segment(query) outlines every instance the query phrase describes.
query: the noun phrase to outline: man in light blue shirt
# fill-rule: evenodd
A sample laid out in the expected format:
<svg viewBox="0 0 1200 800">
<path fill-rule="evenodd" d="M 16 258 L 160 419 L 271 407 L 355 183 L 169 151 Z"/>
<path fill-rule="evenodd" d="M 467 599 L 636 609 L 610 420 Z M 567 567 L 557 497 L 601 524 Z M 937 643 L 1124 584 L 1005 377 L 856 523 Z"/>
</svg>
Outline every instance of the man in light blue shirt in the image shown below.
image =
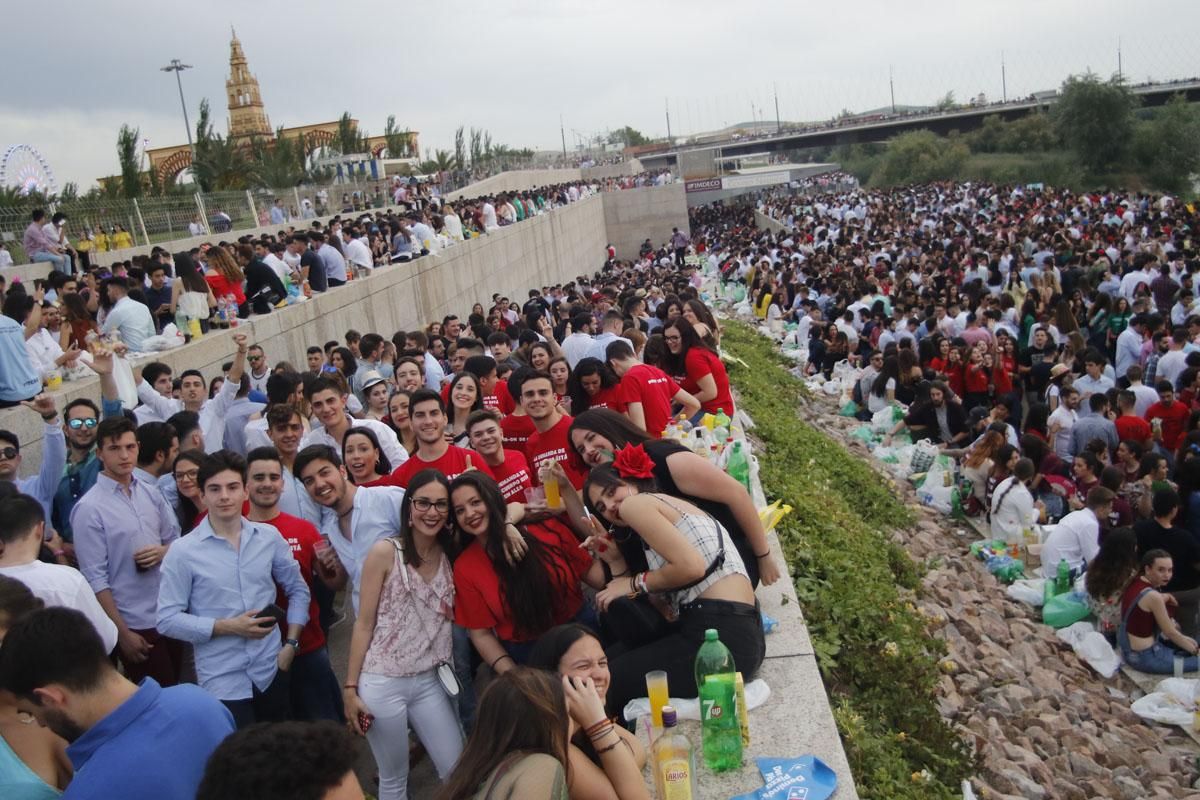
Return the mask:
<svg viewBox="0 0 1200 800">
<path fill-rule="evenodd" d="M 248 496 L 245 484 L 245 460 L 228 450 L 212 454 L 200 468 L 197 480 L 209 515 L 166 554 L 158 600 L 157 628 L 163 635 L 193 643 L 199 685 L 226 704 L 239 728 L 257 722 L 286 720 L 289 708 L 288 672 L 298 649 L 301 630 L 308 619 L 309 591 L 288 545 L 278 530 L 269 524 L 249 521 L 241 513 Z M 288 597 L 287 637 L 281 647 L 275 603 L 277 583 Z"/>
<path fill-rule="evenodd" d="M 41 390 L 42 380 L 34 368 L 25 344 L 25 329 L 22 322 L 0 313 L 0 408 L 13 406 L 24 400 L 32 399 Z M 35 295 L 34 311 L 29 312 L 40 316 L 40 290 Z"/>
<path fill-rule="evenodd" d="M 174 511 L 156 485 L 135 477 L 138 446 L 134 423 L 124 416 L 101 421 L 97 427 L 97 455 L 103 467 L 94 485 L 77 501 L 70 518 L 79 568 L 118 630 L 118 651 L 126 676 L 135 681 L 148 676 L 167 687 L 178 682 L 182 661 L 181 643 L 161 636 L 155 627 L 161 563 L 170 545 L 180 537 L 179 525 Z"/>
<path fill-rule="evenodd" d="M 193 800 L 210 754 L 235 729 L 229 711 L 199 687 L 187 684 L 164 689 L 150 677 L 136 685 L 114 669 L 92 624 L 77 610 L 54 606 L 34 612 L 23 619 L 11 620 L 0 653 L 0 688 L 17 696 L 18 708 L 70 743 L 66 750 L 75 772 L 62 798 L 66 800 Z M 33 797 L 17 789 L 4 797 Z M 47 788 L 46 796 L 59 796 Z"/>
<path fill-rule="evenodd" d="M 106 316 L 101 329 L 102 334 L 118 333 L 122 342 L 133 352 L 143 352 L 143 344 L 145 340 L 156 335 L 154 320 L 149 308 L 143 304 L 128 297 L 129 289 L 127 278 L 113 277 L 105 281 L 104 288 L 112 305 Z"/>
<path fill-rule="evenodd" d="M 353 608 L 357 614 L 362 566 L 371 547 L 378 540 L 398 534 L 400 529 L 400 511 L 404 497 L 404 490 L 398 487 L 358 487 L 349 481 L 341 459 L 331 446 L 318 444 L 301 449 L 294 463 L 294 474 L 299 477 L 312 500 L 323 509 L 318 530 L 330 540 L 333 552 L 327 549 L 318 554 L 319 559 L 339 559 L 350 582 Z M 330 561 L 324 566 L 336 568 Z"/>
</svg>

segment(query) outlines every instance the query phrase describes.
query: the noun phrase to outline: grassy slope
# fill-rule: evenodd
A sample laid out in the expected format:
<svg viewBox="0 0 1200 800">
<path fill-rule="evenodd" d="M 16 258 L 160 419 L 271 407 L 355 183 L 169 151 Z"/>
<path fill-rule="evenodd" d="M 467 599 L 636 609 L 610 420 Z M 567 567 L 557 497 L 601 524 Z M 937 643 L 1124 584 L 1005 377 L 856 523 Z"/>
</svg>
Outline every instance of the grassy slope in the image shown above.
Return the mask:
<svg viewBox="0 0 1200 800">
<path fill-rule="evenodd" d="M 934 698 L 941 644 L 927 634 L 927 623 L 910 601 L 920 579 L 919 568 L 886 531 L 912 523 L 912 514 L 869 466 L 819 430 L 798 418 L 796 410 L 805 390 L 802 383 L 788 373 L 775 345 L 743 324 L 728 323 L 721 343 L 727 354 L 746 362 L 729 366 L 730 377 L 740 393 L 742 406 L 755 422 L 754 435 L 763 442 L 765 451 L 759 454 L 761 479 L 769 500 L 781 498 L 795 509 L 778 530 L 861 796 L 865 798 L 949 798 L 958 795 L 958 787 L 973 765 L 960 740 L 940 717 Z"/>
</svg>

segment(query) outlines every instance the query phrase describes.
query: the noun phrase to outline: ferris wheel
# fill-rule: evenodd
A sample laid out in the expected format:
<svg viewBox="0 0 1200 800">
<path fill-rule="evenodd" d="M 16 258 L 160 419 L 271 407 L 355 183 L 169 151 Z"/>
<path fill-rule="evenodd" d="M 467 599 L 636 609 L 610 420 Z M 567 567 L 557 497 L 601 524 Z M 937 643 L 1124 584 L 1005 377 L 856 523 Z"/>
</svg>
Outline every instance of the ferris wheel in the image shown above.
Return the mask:
<svg viewBox="0 0 1200 800">
<path fill-rule="evenodd" d="M 34 192 L 50 195 L 55 194 L 58 189 L 56 180 L 48 162 L 31 144 L 16 144 L 7 148 L 0 160 L 0 188 L 12 186 L 16 187 L 21 195 L 28 195 Z"/>
</svg>

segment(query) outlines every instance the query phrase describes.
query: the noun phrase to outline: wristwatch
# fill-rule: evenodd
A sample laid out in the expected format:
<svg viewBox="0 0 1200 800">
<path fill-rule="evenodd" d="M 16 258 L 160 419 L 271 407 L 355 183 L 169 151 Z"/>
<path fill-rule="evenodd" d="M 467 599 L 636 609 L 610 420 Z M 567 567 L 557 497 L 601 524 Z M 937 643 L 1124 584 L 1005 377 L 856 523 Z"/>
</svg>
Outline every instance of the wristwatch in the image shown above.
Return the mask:
<svg viewBox="0 0 1200 800">
<path fill-rule="evenodd" d="M 294 650 L 298 651 L 299 641 L 298 639 L 292 639 L 290 638 L 285 640 L 285 645 L 290 645 Z"/>
</svg>

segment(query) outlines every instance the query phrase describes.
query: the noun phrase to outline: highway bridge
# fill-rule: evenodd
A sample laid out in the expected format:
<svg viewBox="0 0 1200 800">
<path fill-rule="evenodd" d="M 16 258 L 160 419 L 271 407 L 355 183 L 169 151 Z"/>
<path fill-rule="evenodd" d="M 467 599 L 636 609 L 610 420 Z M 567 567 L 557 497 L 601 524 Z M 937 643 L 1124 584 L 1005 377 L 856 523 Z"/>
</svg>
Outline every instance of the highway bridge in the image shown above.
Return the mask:
<svg viewBox="0 0 1200 800">
<path fill-rule="evenodd" d="M 943 136 L 954 130 L 965 132 L 980 128 L 987 117 L 996 116 L 1006 120 L 1013 120 L 1040 109 L 1047 109 L 1059 99 L 1057 94 L 973 107 L 963 107 L 940 112 L 924 112 L 864 118 L 850 118 L 824 125 L 801 129 L 785 130 L 781 133 L 684 146 L 660 153 L 638 155 L 639 159 L 648 170 L 676 165 L 679 152 L 714 149 L 724 158 L 815 147 L 822 147 L 884 141 L 902 133 L 917 130 L 929 130 Z M 1144 84 L 1130 87 L 1144 108 L 1163 105 L 1176 95 L 1182 94 L 1191 102 L 1200 102 L 1200 77 L 1172 82 Z"/>
</svg>

